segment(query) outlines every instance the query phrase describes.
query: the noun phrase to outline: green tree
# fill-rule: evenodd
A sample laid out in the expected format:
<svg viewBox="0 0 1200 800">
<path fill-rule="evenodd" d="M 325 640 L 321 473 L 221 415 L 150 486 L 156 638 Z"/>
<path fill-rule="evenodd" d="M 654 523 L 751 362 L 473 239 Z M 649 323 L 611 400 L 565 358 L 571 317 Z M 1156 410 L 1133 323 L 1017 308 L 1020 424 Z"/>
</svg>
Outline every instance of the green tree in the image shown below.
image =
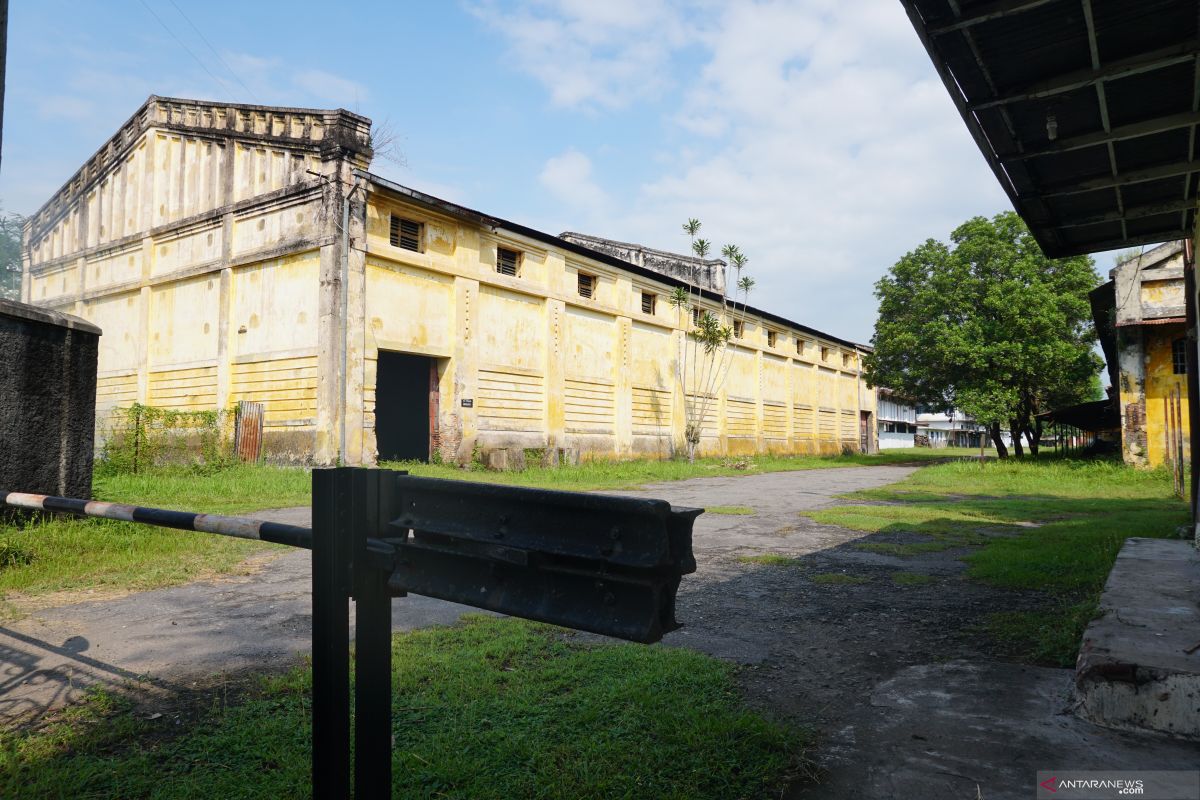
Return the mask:
<svg viewBox="0 0 1200 800">
<path fill-rule="evenodd" d="M 23 216 L 15 214 L 6 214 L 0 211 L 0 298 L 16 300 L 20 298 L 22 269 L 21 260 Z"/>
<path fill-rule="evenodd" d="M 689 462 L 694 462 L 706 417 L 715 411 L 718 396 L 728 375 L 731 362 L 730 344 L 735 327 L 744 324 L 749 293 L 754 287 L 753 279 L 740 273 L 749 261 L 737 245 L 727 244 L 720 250 L 726 259 L 726 270 L 732 265 L 737 271 L 736 289 L 742 293 L 740 316 L 737 305 L 726 293 L 717 309 L 703 309 L 700 303 L 701 293 L 697 286 L 677 287 L 668 299 L 676 311 L 680 328 L 691 327 L 681 340 L 676 359 L 676 383 L 683 394 L 685 419 L 684 448 Z M 692 253 L 700 259 L 708 258 L 712 245 L 709 240 L 697 237 L 703 224 L 697 219 L 690 218 L 682 226 L 684 233 L 690 237 Z"/>
<path fill-rule="evenodd" d="M 1103 364 L 1093 351 L 1095 337 L 1087 294 L 1100 282 L 1090 256 L 1047 259 L 1019 217 L 1011 211 L 988 219 L 976 216 L 954 230 L 949 245 L 930 239 L 902 257 L 875 286 L 880 309 L 872 342 L 875 350 L 864 359 L 867 378 L 873 385 L 890 387 L 921 403 L 945 409 L 956 407 L 986 426 L 1002 458 L 1008 455 L 1000 431 L 1010 430 L 1017 455 L 1023 454 L 1022 435 L 1036 455 L 1043 429 L 1037 415 L 1053 408 L 1092 399 L 1093 379 Z"/>
</svg>

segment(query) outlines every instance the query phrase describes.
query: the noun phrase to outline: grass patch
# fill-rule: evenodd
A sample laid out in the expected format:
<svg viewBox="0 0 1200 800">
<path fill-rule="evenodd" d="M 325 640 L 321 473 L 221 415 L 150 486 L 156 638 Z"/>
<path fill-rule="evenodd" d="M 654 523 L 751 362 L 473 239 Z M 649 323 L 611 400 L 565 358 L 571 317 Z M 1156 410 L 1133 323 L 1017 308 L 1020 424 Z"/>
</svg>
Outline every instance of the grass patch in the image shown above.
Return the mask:
<svg viewBox="0 0 1200 800">
<path fill-rule="evenodd" d="M 999 611 L 989 617 L 985 626 L 1005 651 L 1032 663 L 1066 666 L 1073 664 L 1082 632 L 1092 615 L 1114 560 L 1127 537 L 1169 537 L 1187 518 L 1187 505 L 1173 497 L 1170 478 L 1165 471 L 1138 470 L 1114 461 L 1014 460 L 983 463 L 963 461 L 933 465 L 892 486 L 853 493 L 847 497 L 865 504 L 841 506 L 807 513 L 817 521 L 872 533 L 916 535 L 922 539 L 907 543 L 864 541 L 855 543 L 855 548 L 889 555 L 912 556 L 959 547 L 974 548 L 966 557 L 968 578 L 1002 588 L 1045 592 L 1049 607 L 1033 612 Z"/>
<path fill-rule="evenodd" d="M 12 593 L 28 596 L 71 590 L 93 590 L 101 592 L 151 589 L 185 582 L 232 570 L 249 556 L 275 546 L 252 541 L 122 522 L 92 519 L 48 518 L 22 526 L 0 525 L 0 534 L 10 541 L 17 540 L 26 557 L 0 570 L 0 596 L 9 600 Z"/>
<path fill-rule="evenodd" d="M 776 566 L 799 566 L 803 563 L 801 559 L 774 554 L 762 554 L 758 555 L 746 555 L 738 556 L 737 560 L 741 563 Z"/>
<path fill-rule="evenodd" d="M 929 574 L 901 571 L 897 571 L 892 573 L 891 577 L 894 583 L 900 586 L 920 586 L 935 583 L 937 579 Z"/>
<path fill-rule="evenodd" d="M 751 507 L 738 505 L 720 505 L 718 506 L 705 507 L 705 512 L 720 515 L 753 515 L 757 512 Z"/>
<path fill-rule="evenodd" d="M 516 620 L 473 617 L 454 627 L 429 629 L 395 637 L 393 649 L 395 746 L 393 796 L 400 798 L 470 798 L 478 800 L 653 797 L 695 800 L 776 796 L 800 764 L 809 737 L 741 708 L 731 665 L 684 649 L 622 645 L 585 645 L 556 628 Z M 310 672 L 301 670 L 265 683 L 257 695 L 233 707 L 215 710 L 203 723 L 163 738 L 162 723 L 132 719 L 127 710 L 103 698 L 48 730 L 32 734 L 0 734 L 0 795 L 26 798 L 153 797 L 163 800 L 199 797 L 307 798 L 310 749 Z"/>
<path fill-rule="evenodd" d="M 951 540 L 939 539 L 932 541 L 918 542 L 899 544 L 900 543 L 873 542 L 855 543 L 852 547 L 863 551 L 895 556 L 906 557 L 929 553 L 940 552 L 958 547 L 963 545 Z"/>
<path fill-rule="evenodd" d="M 1074 602 L 1061 602 L 1051 609 L 1042 611 L 1017 611 L 997 612 L 990 615 L 982 627 L 1009 656 L 1025 661 L 1068 667 L 1074 666 L 1082 632 L 1096 615 L 1098 603 L 1090 598 Z"/>
<path fill-rule="evenodd" d="M 10 599 L 13 594 L 33 596 L 62 591 L 91 590 L 102 592 L 152 589 L 230 572 L 249 556 L 278 546 L 257 542 L 110 520 L 48 516 L 21 523 L 0 522 L 0 597 Z M 95 478 L 94 496 L 102 500 L 209 513 L 240 514 L 263 508 L 309 504 L 311 478 L 305 469 L 241 465 L 205 474 L 184 468 L 154 470 L 143 474 L 109 474 Z"/>
<path fill-rule="evenodd" d="M 261 509 L 309 505 L 311 501 L 311 477 L 308 469 L 257 465 L 238 465 L 203 475 L 187 468 L 157 469 L 135 475 L 126 473 L 95 476 L 93 492 L 97 499 L 147 506 L 221 514 L 240 514 Z"/>
<path fill-rule="evenodd" d="M 846 585 L 861 584 L 869 582 L 869 578 L 865 576 L 845 573 L 821 573 L 809 577 L 810 582 L 818 584 L 837 584 Z"/>
<path fill-rule="evenodd" d="M 685 460 L 584 461 L 574 466 L 545 467 L 533 466 L 521 471 L 491 471 L 480 468 L 465 469 L 451 464 L 429 464 L 418 462 L 384 462 L 383 467 L 408 470 L 413 475 L 541 488 L 583 491 L 636 488 L 648 484 L 703 477 L 735 476 L 842 467 L 935 463 L 962 456 L 958 451 L 923 449 L 866 454 L 787 456 L 763 455 L 737 460 L 725 458 L 701 458 L 690 464 Z"/>
<path fill-rule="evenodd" d="M 274 546 L 222 537 L 112 521 L 50 518 L 22 526 L 0 522 L 0 599 L 12 601 L 14 594 L 30 597 L 61 591 L 96 590 L 100 592 L 153 589 L 233 571 L 245 558 Z M 135 474 L 106 471 L 94 478 L 95 499 L 147 506 L 221 514 L 247 514 L 259 509 L 307 505 L 311 502 L 311 476 L 307 469 L 251 465 L 236 465 L 208 472 L 182 466 L 155 468 Z M 518 473 L 465 470 L 449 465 L 409 463 L 391 464 L 419 475 L 568 490 L 620 489 L 649 483 L 715 475 L 735 475 L 897 462 L 897 456 L 886 454 L 875 456 L 764 456 L 747 462 L 724 459 L 701 459 L 696 462 L 639 460 L 619 462 L 594 461 L 560 468 L 531 468 Z M 716 507 L 712 513 L 754 513 L 746 507 Z M 14 613 L 15 606 L 0 604 L 0 615 Z"/>
<path fill-rule="evenodd" d="M 869 532 L 909 533 L 963 540 L 972 543 L 979 543 L 984 539 L 976 529 L 983 526 L 1003 528 L 1011 522 L 991 515 L 960 510 L 953 503 L 926 502 L 894 506 L 884 505 L 844 505 L 804 513 L 814 521 Z"/>
</svg>

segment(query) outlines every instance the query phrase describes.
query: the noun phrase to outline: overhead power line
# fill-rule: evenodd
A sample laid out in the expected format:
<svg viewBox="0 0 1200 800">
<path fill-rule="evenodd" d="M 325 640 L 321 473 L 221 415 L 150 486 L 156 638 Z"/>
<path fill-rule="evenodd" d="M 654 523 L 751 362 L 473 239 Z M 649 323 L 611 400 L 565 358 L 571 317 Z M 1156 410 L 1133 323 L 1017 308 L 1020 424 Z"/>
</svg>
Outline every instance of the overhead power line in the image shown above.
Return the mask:
<svg viewBox="0 0 1200 800">
<path fill-rule="evenodd" d="M 233 77 L 246 91 L 249 95 L 256 103 L 260 102 L 258 98 L 237 72 L 230 66 L 183 10 L 174 0 L 168 0 L 179 14 L 188 24 L 218 60 Z"/>
<path fill-rule="evenodd" d="M 207 65 L 181 40 L 165 22 L 144 0 L 138 0 L 141 4 L 155 19 L 159 24 L 202 68 L 215 82 L 221 86 L 222 91 L 231 93 L 229 86 L 209 69 Z"/>
</svg>

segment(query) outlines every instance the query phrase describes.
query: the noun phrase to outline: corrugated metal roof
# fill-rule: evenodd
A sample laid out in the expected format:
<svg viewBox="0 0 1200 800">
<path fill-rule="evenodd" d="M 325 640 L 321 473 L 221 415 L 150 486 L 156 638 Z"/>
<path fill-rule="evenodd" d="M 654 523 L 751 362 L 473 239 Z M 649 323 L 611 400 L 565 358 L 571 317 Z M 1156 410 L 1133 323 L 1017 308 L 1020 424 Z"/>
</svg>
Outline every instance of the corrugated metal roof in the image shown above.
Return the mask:
<svg viewBox="0 0 1200 800">
<path fill-rule="evenodd" d="M 956 106 L 1005 191 L 1048 255 L 1061 256 L 1188 237 L 1194 221 L 1200 158 L 1196 127 L 1200 120 L 1200 0 L 957 0 L 901 0 Z"/>
</svg>

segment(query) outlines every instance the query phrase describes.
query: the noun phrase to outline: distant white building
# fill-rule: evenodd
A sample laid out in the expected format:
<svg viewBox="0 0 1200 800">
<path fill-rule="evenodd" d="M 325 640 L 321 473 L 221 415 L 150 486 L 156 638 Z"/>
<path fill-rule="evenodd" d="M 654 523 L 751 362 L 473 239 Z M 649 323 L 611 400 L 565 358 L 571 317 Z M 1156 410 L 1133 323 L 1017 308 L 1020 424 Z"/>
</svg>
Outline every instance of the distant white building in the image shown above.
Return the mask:
<svg viewBox="0 0 1200 800">
<path fill-rule="evenodd" d="M 949 413 L 931 410 L 927 407 L 919 407 L 917 417 L 917 436 L 926 438 L 930 447 L 960 447 L 979 448 L 981 440 L 986 447 L 994 446 L 985 427 L 957 409 L 951 409 Z M 1011 446 L 1011 435 L 1006 431 L 1001 433 L 1001 438 L 1006 446 Z"/>
<path fill-rule="evenodd" d="M 878 448 L 883 449 L 893 449 L 914 448 L 917 431 L 917 410 L 915 405 L 908 402 L 888 389 L 882 387 L 877 390 L 878 438 Z"/>
</svg>

